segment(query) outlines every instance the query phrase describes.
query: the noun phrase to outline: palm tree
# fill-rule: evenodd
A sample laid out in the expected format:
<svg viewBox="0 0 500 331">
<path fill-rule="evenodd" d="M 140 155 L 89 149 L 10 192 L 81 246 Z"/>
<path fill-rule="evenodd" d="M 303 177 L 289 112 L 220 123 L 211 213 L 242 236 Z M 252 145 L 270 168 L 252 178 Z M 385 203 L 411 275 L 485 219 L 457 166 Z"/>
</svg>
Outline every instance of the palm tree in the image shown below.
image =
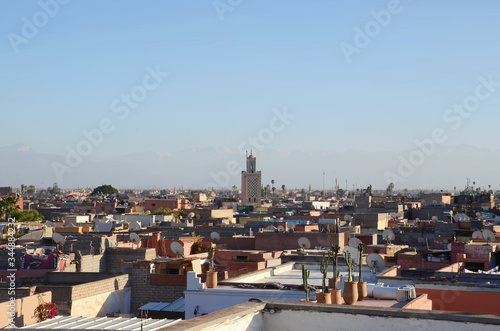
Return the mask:
<svg viewBox="0 0 500 331">
<path fill-rule="evenodd" d="M 19 206 L 16 205 L 18 201 L 18 198 L 13 196 L 8 196 L 0 200 L 0 218 L 4 217 L 5 215 L 5 219 L 7 219 L 11 217 L 12 213 L 20 209 Z"/>
<path fill-rule="evenodd" d="M 286 193 L 286 187 L 283 183 L 282 188 L 283 193 Z"/>
</svg>

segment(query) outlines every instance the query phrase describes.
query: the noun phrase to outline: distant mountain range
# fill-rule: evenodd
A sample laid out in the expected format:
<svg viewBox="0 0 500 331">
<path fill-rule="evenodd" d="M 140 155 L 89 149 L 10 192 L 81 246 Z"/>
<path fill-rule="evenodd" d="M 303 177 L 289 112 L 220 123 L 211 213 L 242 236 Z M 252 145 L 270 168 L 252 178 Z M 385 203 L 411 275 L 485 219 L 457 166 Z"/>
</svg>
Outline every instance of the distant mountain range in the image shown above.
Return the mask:
<svg viewBox="0 0 500 331">
<path fill-rule="evenodd" d="M 142 152 L 126 154 L 115 157 L 95 157 L 91 154 L 69 173 L 65 173 L 61 182 L 53 168 L 54 161 L 65 166 L 65 156 L 61 155 L 39 153 L 24 145 L 0 146 L 0 186 L 9 186 L 18 187 L 22 184 L 46 188 L 56 182 L 62 188 L 92 186 L 110 184 L 120 188 L 171 188 L 175 187 L 194 188 L 221 186 L 228 188 L 234 185 L 240 188 L 240 172 L 245 166 L 245 156 L 232 149 L 221 147 L 198 149 L 188 149 L 173 153 Z M 412 151 L 385 152 L 366 152 L 360 151 L 330 152 L 306 151 L 294 150 L 292 145 L 289 150 L 270 148 L 260 151 L 253 151 L 257 158 L 257 169 L 262 171 L 263 184 L 267 185 L 273 178 L 278 191 L 284 183 L 288 189 L 297 188 L 306 188 L 311 184 L 314 189 L 323 189 L 323 170 L 325 174 L 325 187 L 330 190 L 335 184 L 335 177 L 341 186 L 345 187 L 346 177 L 348 189 L 352 189 L 354 184 L 363 189 L 371 183 L 375 189 L 385 189 L 389 183 L 386 177 L 388 172 L 399 176 L 398 168 L 401 156 L 407 160 Z M 395 182 L 395 189 L 442 189 L 463 188 L 468 177 L 478 185 L 500 189 L 500 177 L 497 172 L 500 156 L 499 152 L 462 145 L 437 149 L 435 153 L 427 157 L 404 182 Z"/>
</svg>

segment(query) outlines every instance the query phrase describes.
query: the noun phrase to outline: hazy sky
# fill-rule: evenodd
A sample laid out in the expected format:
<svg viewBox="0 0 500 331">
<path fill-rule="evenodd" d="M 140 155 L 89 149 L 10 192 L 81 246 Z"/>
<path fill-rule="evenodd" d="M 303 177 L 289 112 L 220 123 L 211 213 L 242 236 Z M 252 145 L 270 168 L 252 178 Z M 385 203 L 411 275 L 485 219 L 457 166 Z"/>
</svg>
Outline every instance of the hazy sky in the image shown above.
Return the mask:
<svg viewBox="0 0 500 331">
<path fill-rule="evenodd" d="M 444 149 L 462 145 L 498 154 L 498 125 L 500 118 L 500 45 L 500 3 L 496 1 L 435 0 L 373 1 L 338 0 L 326 1 L 223 0 L 217 1 L 66 1 L 59 0 L 23 1 L 6 0 L 0 3 L 0 106 L 2 110 L 0 147 L 16 146 L 19 152 L 42 154 L 51 165 L 41 179 L 28 179 L 44 185 L 57 181 L 62 186 L 95 185 L 108 180 L 99 176 L 99 171 L 86 168 L 91 161 L 116 168 L 116 173 L 127 180 L 114 186 L 138 186 L 144 185 L 202 187 L 213 183 L 210 173 L 229 172 L 230 184 L 240 185 L 237 171 L 227 171 L 228 162 L 238 161 L 238 172 L 244 163 L 243 150 L 253 147 L 266 182 L 288 169 L 287 186 L 322 185 L 321 169 L 327 168 L 330 187 L 334 176 L 365 186 L 372 183 L 384 188 L 395 174 L 396 188 L 462 185 L 466 176 L 475 177 L 470 168 L 445 181 L 441 178 L 451 164 L 431 162 Z M 161 178 L 155 173 L 134 177 L 122 163 L 113 165 L 107 161 L 133 154 L 137 163 L 145 151 L 164 157 L 186 155 L 186 162 L 198 164 L 196 176 L 190 170 L 166 165 Z M 17 167 L 2 161 L 1 185 L 20 186 L 38 164 L 34 161 L 20 173 Z M 321 153 L 352 153 L 360 159 L 349 161 L 366 166 L 335 173 L 343 160 L 321 159 Z M 415 153 L 412 172 L 397 169 L 419 147 L 414 141 L 429 139 L 436 128 L 436 147 L 420 147 L 425 159 Z M 317 157 L 295 169 L 293 162 L 280 162 L 279 152 L 291 156 L 313 151 Z M 478 168 L 486 183 L 500 186 L 497 172 L 486 173 Z M 80 147 L 80 162 L 68 162 L 64 156 Z M 365 165 L 365 153 L 380 153 L 384 158 Z M 432 164 L 430 175 L 415 180 L 415 174 Z M 365 170 L 373 165 L 382 170 L 367 178 Z M 217 159 L 222 152 L 221 162 L 207 162 L 208 154 Z M 387 163 L 387 152 L 395 161 Z M 94 134 L 101 124 L 102 135 Z"/>
</svg>

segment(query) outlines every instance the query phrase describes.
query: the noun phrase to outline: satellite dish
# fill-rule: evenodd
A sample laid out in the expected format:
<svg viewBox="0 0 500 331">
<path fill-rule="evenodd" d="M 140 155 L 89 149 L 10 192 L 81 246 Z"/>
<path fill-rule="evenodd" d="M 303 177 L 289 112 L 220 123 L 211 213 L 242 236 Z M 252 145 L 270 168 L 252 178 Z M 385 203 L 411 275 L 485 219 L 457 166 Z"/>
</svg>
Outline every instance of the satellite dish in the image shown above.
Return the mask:
<svg viewBox="0 0 500 331">
<path fill-rule="evenodd" d="M 421 203 L 422 201 L 422 204 L 424 204 L 426 203 L 426 200 L 422 199 Z"/>
<path fill-rule="evenodd" d="M 485 230 L 482 232 L 484 239 L 488 242 L 486 243 L 494 242 L 496 238 L 495 237 L 494 233 L 490 230 Z"/>
<path fill-rule="evenodd" d="M 397 214 L 396 212 L 396 217 L 399 217 L 397 218 L 402 217 L 402 214 L 398 212 Z"/>
<path fill-rule="evenodd" d="M 311 247 L 311 243 L 309 239 L 305 237 L 302 237 L 298 239 L 298 245 L 303 249 L 309 249 Z"/>
<path fill-rule="evenodd" d="M 472 239 L 483 239 L 483 233 L 480 231 L 474 231 L 472 235 Z"/>
<path fill-rule="evenodd" d="M 360 239 L 356 238 L 351 238 L 348 243 L 349 246 L 352 247 L 357 248 L 359 244 L 362 244 L 362 241 Z"/>
<path fill-rule="evenodd" d="M 191 218 L 195 217 L 195 213 L 191 212 L 187 215 L 188 219 L 193 219 Z"/>
<path fill-rule="evenodd" d="M 447 248 L 450 252 L 452 249 L 452 243 L 450 243 L 447 245 Z"/>
<path fill-rule="evenodd" d="M 417 241 L 420 243 L 425 243 L 425 239 L 422 237 L 418 237 Z"/>
<path fill-rule="evenodd" d="M 445 203 L 441 201 L 439 204 L 441 206 L 445 206 Z"/>
<path fill-rule="evenodd" d="M 350 253 L 352 263 L 355 265 L 358 265 L 359 259 L 359 252 L 356 248 L 348 246 L 349 247 L 345 247 L 343 253 L 344 253 L 344 257 L 346 257 L 346 253 Z"/>
<path fill-rule="evenodd" d="M 433 200 L 433 205 L 437 205 L 438 201 L 437 203 L 437 200 Z"/>
<path fill-rule="evenodd" d="M 373 273 L 380 272 L 385 269 L 385 261 L 383 257 L 377 254 L 373 253 L 372 253 L 367 256 L 366 260 L 367 264 L 370 268 L 370 269 Z"/>
<path fill-rule="evenodd" d="M 134 244 L 139 245 L 141 240 L 140 239 L 139 235 L 138 235 L 135 233 L 130 233 L 129 237 L 131 242 Z"/>
<path fill-rule="evenodd" d="M 220 236 L 218 232 L 211 232 L 210 236 L 213 242 L 218 242 L 220 240 Z"/>
<path fill-rule="evenodd" d="M 352 216 L 350 215 L 345 215 L 344 218 L 345 221 L 348 222 L 352 221 Z"/>
<path fill-rule="evenodd" d="M 387 229 L 383 231 L 382 235 L 383 239 L 385 239 L 390 245 L 391 243 L 391 241 L 394 240 L 395 236 L 394 232 L 392 230 L 388 229 Z"/>
<path fill-rule="evenodd" d="M 433 216 L 432 219 L 434 221 L 438 221 L 438 217 L 437 216 Z"/>
<path fill-rule="evenodd" d="M 57 233 L 53 233 L 52 238 L 52 239 L 56 244 L 60 245 L 64 245 L 65 243 L 65 239 L 61 234 Z"/>
<path fill-rule="evenodd" d="M 415 220 L 416 222 L 420 222 L 420 218 L 416 218 Z"/>
<path fill-rule="evenodd" d="M 277 227 L 279 232 L 284 232 L 285 230 L 284 226 L 280 225 Z"/>
<path fill-rule="evenodd" d="M 50 221 L 46 223 L 46 227 L 55 227 L 54 223 Z"/>
<path fill-rule="evenodd" d="M 139 231 L 141 229 L 141 225 L 137 222 L 133 222 L 129 223 L 129 230 L 132 231 Z"/>
<path fill-rule="evenodd" d="M 150 215 L 151 213 L 150 209 L 149 211 L 148 209 L 146 212 L 147 215 Z"/>
<path fill-rule="evenodd" d="M 478 218 L 481 217 L 481 213 L 479 212 L 477 212 L 476 215 Z"/>
<path fill-rule="evenodd" d="M 287 227 L 292 230 L 294 230 L 296 226 L 296 223 L 292 221 L 288 221 L 290 222 L 287 222 Z"/>
<path fill-rule="evenodd" d="M 170 248 L 175 255 L 178 256 L 182 256 L 184 252 L 184 247 L 178 242 L 172 242 L 170 246 Z"/>
</svg>

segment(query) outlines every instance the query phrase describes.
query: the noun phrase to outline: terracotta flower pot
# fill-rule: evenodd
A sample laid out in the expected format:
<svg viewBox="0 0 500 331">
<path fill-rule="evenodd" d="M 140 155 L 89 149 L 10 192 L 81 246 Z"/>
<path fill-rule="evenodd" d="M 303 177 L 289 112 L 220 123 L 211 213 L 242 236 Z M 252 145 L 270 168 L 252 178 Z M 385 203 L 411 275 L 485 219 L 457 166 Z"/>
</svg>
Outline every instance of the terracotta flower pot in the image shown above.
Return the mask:
<svg viewBox="0 0 500 331">
<path fill-rule="evenodd" d="M 365 281 L 361 282 L 358 282 L 358 299 L 359 301 L 363 301 L 367 296 L 367 282 Z"/>
<path fill-rule="evenodd" d="M 306 299 L 300 299 L 300 302 L 307 303 L 317 303 L 317 300 L 311 300 L 307 301 Z"/>
<path fill-rule="evenodd" d="M 218 280 L 217 275 L 218 277 L 218 273 L 216 272 L 212 272 L 208 271 L 207 274 L 206 280 L 206 284 L 207 288 L 216 288 L 217 286 Z"/>
<path fill-rule="evenodd" d="M 342 304 L 343 302 L 343 300 L 341 294 L 341 290 L 339 289 L 337 290 L 329 289 L 329 291 L 331 294 L 331 303 L 334 304 Z"/>
<path fill-rule="evenodd" d="M 334 278 L 332 277 L 330 278 L 329 279 L 328 288 L 331 289 L 335 288 L 334 287 Z M 337 285 L 340 280 L 340 278 L 338 278 L 336 279 Z"/>
<path fill-rule="evenodd" d="M 332 304 L 331 297 L 331 293 L 329 292 L 324 294 L 321 292 L 316 292 L 316 298 L 318 303 Z"/>
<path fill-rule="evenodd" d="M 357 281 L 354 281 L 350 282 L 346 281 L 345 283 L 344 281 L 344 290 L 343 297 L 346 304 L 351 305 L 357 302 L 358 300 L 358 288 Z"/>
</svg>

